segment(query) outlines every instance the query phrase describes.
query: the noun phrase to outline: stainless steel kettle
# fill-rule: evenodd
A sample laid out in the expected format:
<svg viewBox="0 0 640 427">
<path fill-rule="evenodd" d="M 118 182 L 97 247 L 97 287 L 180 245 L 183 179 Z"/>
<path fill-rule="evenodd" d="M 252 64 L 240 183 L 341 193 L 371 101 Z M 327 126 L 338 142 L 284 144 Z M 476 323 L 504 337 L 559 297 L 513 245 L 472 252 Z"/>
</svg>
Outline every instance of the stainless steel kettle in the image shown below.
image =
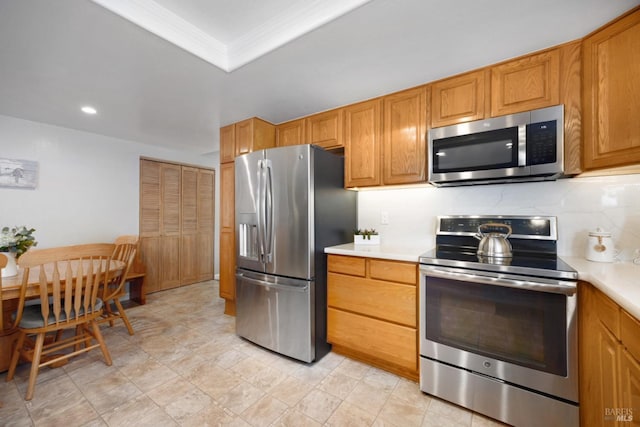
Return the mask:
<svg viewBox="0 0 640 427">
<path fill-rule="evenodd" d="M 479 240 L 480 240 L 477 251 L 477 255 L 485 257 L 502 258 L 512 258 L 512 246 L 508 239 L 512 232 L 512 229 L 509 225 L 500 223 L 486 223 L 480 225 L 478 228 L 478 233 L 474 237 Z"/>
</svg>

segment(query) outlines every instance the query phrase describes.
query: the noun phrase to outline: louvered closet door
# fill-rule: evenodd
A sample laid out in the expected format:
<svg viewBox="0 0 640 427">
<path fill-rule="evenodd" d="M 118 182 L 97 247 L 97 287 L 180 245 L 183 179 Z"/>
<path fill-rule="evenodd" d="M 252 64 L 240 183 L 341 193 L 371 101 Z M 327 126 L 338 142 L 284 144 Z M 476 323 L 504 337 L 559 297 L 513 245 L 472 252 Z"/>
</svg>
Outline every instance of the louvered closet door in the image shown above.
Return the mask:
<svg viewBox="0 0 640 427">
<path fill-rule="evenodd" d="M 197 168 L 187 167 L 182 166 L 182 173 L 181 233 L 181 245 L 180 249 L 181 269 L 180 273 L 181 277 L 180 281 L 181 285 L 189 284 L 197 282 L 199 277 L 198 272 L 198 177 L 199 173 Z"/>
<path fill-rule="evenodd" d="M 162 164 L 161 169 L 161 222 L 160 255 L 159 265 L 160 273 L 160 289 L 169 289 L 180 285 L 180 273 L 181 209 L 181 166 L 170 164 Z"/>
<path fill-rule="evenodd" d="M 145 281 L 146 293 L 154 292 L 160 289 L 159 270 L 159 262 L 161 207 L 160 177 L 161 163 L 148 160 L 141 160 L 140 165 L 140 238 L 141 242 L 140 247 L 142 261 L 145 266 Z"/>
</svg>

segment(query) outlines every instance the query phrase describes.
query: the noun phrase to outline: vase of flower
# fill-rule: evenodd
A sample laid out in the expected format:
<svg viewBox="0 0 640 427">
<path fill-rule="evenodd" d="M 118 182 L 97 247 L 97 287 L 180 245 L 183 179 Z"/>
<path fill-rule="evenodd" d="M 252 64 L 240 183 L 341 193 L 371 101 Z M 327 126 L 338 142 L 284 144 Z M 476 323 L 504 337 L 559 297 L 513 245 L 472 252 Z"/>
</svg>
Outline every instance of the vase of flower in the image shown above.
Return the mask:
<svg viewBox="0 0 640 427">
<path fill-rule="evenodd" d="M 15 253 L 13 252 L 4 251 L 0 253 L 7 257 L 7 262 L 6 267 L 2 268 L 1 275 L 3 277 L 12 277 L 18 274 Z"/>
<path fill-rule="evenodd" d="M 4 253 L 8 260 L 6 267 L 2 269 L 1 277 L 9 277 L 17 275 L 18 273 L 16 260 L 31 247 L 38 245 L 32 233 L 36 230 L 34 228 L 28 229 L 24 226 L 14 228 L 5 227 L 0 230 L 0 253 Z"/>
</svg>

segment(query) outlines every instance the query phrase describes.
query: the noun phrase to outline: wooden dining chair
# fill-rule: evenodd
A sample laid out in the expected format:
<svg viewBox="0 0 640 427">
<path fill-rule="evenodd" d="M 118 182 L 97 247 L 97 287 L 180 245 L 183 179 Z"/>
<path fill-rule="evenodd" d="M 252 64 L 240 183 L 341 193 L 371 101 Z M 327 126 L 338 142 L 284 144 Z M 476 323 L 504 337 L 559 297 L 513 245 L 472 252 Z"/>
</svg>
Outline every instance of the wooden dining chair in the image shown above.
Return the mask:
<svg viewBox="0 0 640 427">
<path fill-rule="evenodd" d="M 97 297 L 100 284 L 106 282 L 115 245 L 107 243 L 101 243 L 28 251 L 19 258 L 18 263 L 24 270 L 14 325 L 19 331 L 17 342 L 13 352 L 6 380 L 12 381 L 20 357 L 32 363 L 25 400 L 32 400 L 37 376 L 41 367 L 58 364 L 80 354 L 99 347 L 108 366 L 112 365 L 112 360 L 96 320 L 102 314 L 103 302 Z M 28 305 L 24 304 L 35 289 L 40 299 L 40 304 Z M 69 337 L 61 336 L 61 332 L 68 329 L 74 329 L 73 335 Z M 34 290 L 33 286 L 34 278 L 38 279 Z M 31 338 L 35 335 L 35 343 Z"/>
<path fill-rule="evenodd" d="M 125 293 L 125 288 L 126 278 L 134 261 L 136 255 L 138 243 L 138 236 L 134 235 L 126 235 L 118 237 L 115 241 L 115 248 L 112 259 L 124 262 L 126 267 L 112 275 L 106 285 L 102 287 L 102 299 L 105 305 L 99 323 L 108 322 L 112 328 L 116 320 L 121 319 L 125 325 L 130 335 L 134 335 L 134 331 L 122 305 L 120 299 Z"/>
</svg>

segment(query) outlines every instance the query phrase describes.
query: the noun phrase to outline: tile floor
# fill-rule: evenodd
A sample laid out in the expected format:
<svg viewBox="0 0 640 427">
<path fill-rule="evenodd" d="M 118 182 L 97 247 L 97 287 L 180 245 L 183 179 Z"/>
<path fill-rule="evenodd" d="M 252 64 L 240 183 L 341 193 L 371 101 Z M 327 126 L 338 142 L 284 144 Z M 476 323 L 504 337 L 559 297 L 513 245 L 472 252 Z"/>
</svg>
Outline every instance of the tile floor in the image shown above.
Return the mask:
<svg viewBox="0 0 640 427">
<path fill-rule="evenodd" d="M 173 290 L 151 294 L 146 305 L 129 308 L 127 312 L 136 332 L 130 337 L 121 323 L 112 328 L 105 325 L 103 331 L 113 359 L 112 367 L 105 366 L 99 350 L 80 356 L 60 369 L 43 368 L 39 376 L 33 401 L 23 401 L 29 366 L 20 365 L 13 382 L 6 382 L 6 373 L 0 374 L 0 425 L 5 426 L 251 426 L 425 426 L 497 426 L 501 424 L 420 392 L 417 384 L 380 370 L 332 353 L 313 365 L 296 362 L 260 348 L 237 337 L 234 332 L 234 318 L 223 314 L 224 304 L 218 297 L 218 283 L 212 281 Z"/>
</svg>

